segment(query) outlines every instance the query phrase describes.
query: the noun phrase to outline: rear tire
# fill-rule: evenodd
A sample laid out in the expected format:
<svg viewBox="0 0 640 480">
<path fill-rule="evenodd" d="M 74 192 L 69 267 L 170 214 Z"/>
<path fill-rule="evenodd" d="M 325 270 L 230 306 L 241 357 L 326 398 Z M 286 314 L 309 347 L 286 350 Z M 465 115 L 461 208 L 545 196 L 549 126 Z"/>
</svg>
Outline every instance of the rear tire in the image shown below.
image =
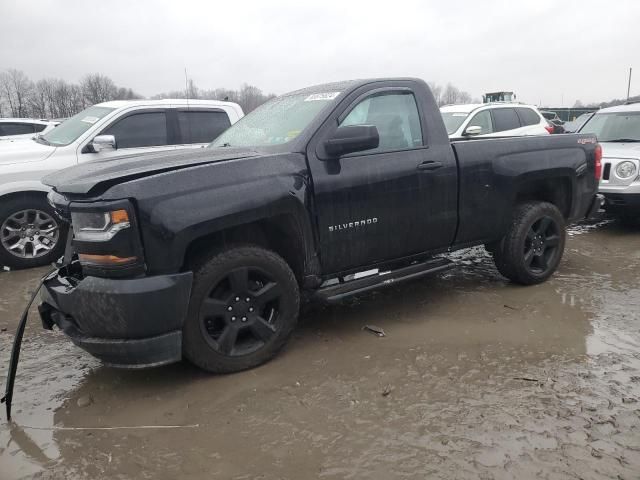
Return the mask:
<svg viewBox="0 0 640 480">
<path fill-rule="evenodd" d="M 58 218 L 52 207 L 48 204 L 44 195 L 26 193 L 22 195 L 0 199 L 0 264 L 15 269 L 20 269 L 40 266 L 50 264 L 56 260 L 63 254 L 67 232 L 67 228 Z"/>
<path fill-rule="evenodd" d="M 295 276 L 286 262 L 274 252 L 255 246 L 237 246 L 213 254 L 202 259 L 194 268 L 194 278 L 188 313 L 183 332 L 183 351 L 186 358 L 201 369 L 216 373 L 231 373 L 255 367 L 272 359 L 283 347 L 290 337 L 297 323 L 300 300 L 299 288 Z"/>
<path fill-rule="evenodd" d="M 566 227 L 564 218 L 556 206 L 547 202 L 528 202 L 517 206 L 514 215 L 513 220 L 505 236 L 496 247 L 493 254 L 495 264 L 500 273 L 512 281 L 524 285 L 530 285 L 540 283 L 548 279 L 555 271 L 560 262 L 564 249 L 566 237 Z"/>
</svg>

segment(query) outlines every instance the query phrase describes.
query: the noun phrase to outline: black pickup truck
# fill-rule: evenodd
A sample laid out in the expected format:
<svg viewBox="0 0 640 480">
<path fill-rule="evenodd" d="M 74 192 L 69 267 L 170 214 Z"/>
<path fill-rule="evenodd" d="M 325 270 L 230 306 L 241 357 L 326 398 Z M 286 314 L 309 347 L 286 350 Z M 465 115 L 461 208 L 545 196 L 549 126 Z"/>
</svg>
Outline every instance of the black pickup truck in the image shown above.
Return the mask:
<svg viewBox="0 0 640 480">
<path fill-rule="evenodd" d="M 601 206 L 597 193 L 601 152 L 593 135 L 577 135 L 449 140 L 433 96 L 424 81 L 406 78 L 349 81 L 312 87 L 280 96 L 250 113 L 215 140 L 208 148 L 91 162 L 55 173 L 44 181 L 54 188 L 48 199 L 61 217 L 72 223 L 74 236 L 58 269 L 46 279 L 39 309 L 45 329 L 57 325 L 79 346 L 110 365 L 133 368 L 166 364 L 184 357 L 205 370 L 231 372 L 253 367 L 271 359 L 285 344 L 296 325 L 301 299 L 332 302 L 362 292 L 441 271 L 452 266 L 445 253 L 480 244 L 492 253 L 498 270 L 514 283 L 533 284 L 546 280 L 557 268 L 565 246 L 565 224 L 591 215 Z"/>
</svg>

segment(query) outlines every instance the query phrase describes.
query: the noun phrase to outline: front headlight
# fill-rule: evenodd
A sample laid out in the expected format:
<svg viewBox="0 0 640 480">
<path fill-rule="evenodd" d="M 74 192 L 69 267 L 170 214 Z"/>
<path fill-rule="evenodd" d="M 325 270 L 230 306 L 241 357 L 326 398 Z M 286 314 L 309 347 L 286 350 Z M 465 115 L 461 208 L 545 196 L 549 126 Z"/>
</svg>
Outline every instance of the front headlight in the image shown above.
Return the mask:
<svg viewBox="0 0 640 480">
<path fill-rule="evenodd" d="M 85 274 L 97 276 L 109 276 L 132 275 L 144 270 L 144 264 L 141 240 L 137 225 L 134 207 L 127 199 L 107 202 L 83 203 L 71 203 L 70 208 L 73 233 L 73 246 Z"/>
<path fill-rule="evenodd" d="M 105 212 L 71 212 L 72 225 L 75 239 L 80 241 L 99 242 L 109 241 L 120 231 L 131 227 L 127 211 L 122 209 Z"/>
<path fill-rule="evenodd" d="M 616 166 L 615 171 L 617 176 L 622 179 L 626 179 L 630 178 L 636 174 L 636 166 L 634 162 L 628 161 L 623 161 Z"/>
</svg>

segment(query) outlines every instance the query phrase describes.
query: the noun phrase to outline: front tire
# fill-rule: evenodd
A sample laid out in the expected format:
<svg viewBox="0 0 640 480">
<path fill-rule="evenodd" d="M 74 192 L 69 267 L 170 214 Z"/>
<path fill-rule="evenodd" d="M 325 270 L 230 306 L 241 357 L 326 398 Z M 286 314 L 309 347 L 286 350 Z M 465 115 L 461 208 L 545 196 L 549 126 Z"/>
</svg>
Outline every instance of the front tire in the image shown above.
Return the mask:
<svg viewBox="0 0 640 480">
<path fill-rule="evenodd" d="M 26 193 L 22 195 L 0 199 L 0 264 L 16 269 L 20 269 L 46 265 L 55 261 L 63 254 L 67 230 L 57 217 L 52 207 L 48 204 L 44 195 L 30 194 Z"/>
<path fill-rule="evenodd" d="M 231 373 L 255 367 L 268 361 L 280 351 L 289 339 L 297 323 L 300 299 L 298 284 L 294 275 L 287 263 L 274 252 L 256 246 L 239 246 L 215 253 L 201 261 L 194 267 L 194 278 L 187 319 L 183 331 L 183 351 L 186 358 L 201 369 L 216 373 Z"/>
<path fill-rule="evenodd" d="M 514 215 L 513 220 L 505 236 L 497 246 L 493 252 L 494 261 L 500 273 L 512 281 L 524 285 L 530 285 L 540 283 L 548 279 L 556 270 L 561 260 L 564 249 L 566 237 L 566 227 L 564 218 L 556 206 L 547 202 L 528 202 L 517 206 Z"/>
</svg>

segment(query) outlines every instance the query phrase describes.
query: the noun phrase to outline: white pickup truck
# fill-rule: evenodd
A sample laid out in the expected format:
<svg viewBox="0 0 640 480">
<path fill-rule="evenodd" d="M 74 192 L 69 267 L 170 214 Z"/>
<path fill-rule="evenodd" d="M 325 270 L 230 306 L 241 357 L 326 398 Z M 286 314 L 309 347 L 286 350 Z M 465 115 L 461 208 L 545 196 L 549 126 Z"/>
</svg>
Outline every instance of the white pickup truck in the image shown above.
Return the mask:
<svg viewBox="0 0 640 480">
<path fill-rule="evenodd" d="M 88 108 L 44 134 L 28 140 L 0 142 L 0 264 L 14 268 L 25 268 L 50 263 L 60 256 L 63 250 L 66 233 L 58 224 L 52 208 L 45 199 L 49 189 L 40 181 L 46 174 L 87 161 L 185 148 L 202 147 L 210 142 L 244 115 L 240 106 L 234 103 L 208 100 L 136 100 L 104 102 Z"/>
</svg>

